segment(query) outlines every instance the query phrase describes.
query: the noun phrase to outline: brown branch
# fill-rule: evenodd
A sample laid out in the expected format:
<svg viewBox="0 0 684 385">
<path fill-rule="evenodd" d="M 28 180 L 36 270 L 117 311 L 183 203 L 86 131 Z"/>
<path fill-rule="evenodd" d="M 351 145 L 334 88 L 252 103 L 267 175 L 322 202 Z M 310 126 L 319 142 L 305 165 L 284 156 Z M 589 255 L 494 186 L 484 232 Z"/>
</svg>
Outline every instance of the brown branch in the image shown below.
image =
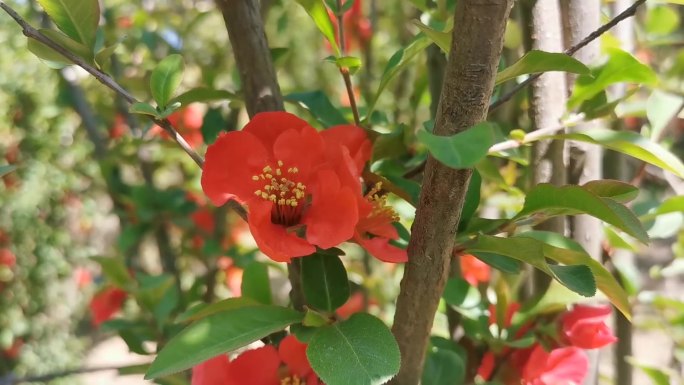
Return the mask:
<svg viewBox="0 0 684 385">
<path fill-rule="evenodd" d="M 646 0 L 637 0 L 634 4 L 615 17 L 605 24 L 588 35 L 576 44 L 564 51 L 565 54 L 572 56 L 578 51 L 596 39 L 622 21 L 635 15 L 638 7 L 645 3 Z M 542 73 L 538 73 L 532 75 L 522 82 L 517 85 L 510 91 L 490 104 L 489 110 L 490 112 L 496 109 L 511 99 L 516 94 L 530 84 L 535 80 L 540 77 Z"/>
<path fill-rule="evenodd" d="M 345 87 L 347 91 L 348 96 L 351 110 L 353 114 L 355 125 L 361 127 L 361 121 L 356 102 L 350 75 L 348 68 L 340 68 L 340 73 L 341 73 L 345 83 Z"/>
<path fill-rule="evenodd" d="M 89 73 L 104 85 L 123 97 L 128 103 L 133 104 L 139 102 L 136 98 L 121 86 L 108 75 L 94 67 L 83 59 L 68 50 L 44 35 L 34 28 L 27 22 L 15 11 L 10 7 L 0 0 L 0 7 L 22 27 L 22 31 L 25 36 L 41 43 L 63 56 L 71 62 L 80 67 Z M 167 119 L 156 119 L 150 115 L 150 117 L 155 123 L 165 129 L 187 154 L 202 168 L 203 162 L 202 157 L 193 150 L 185 140 L 175 129 Z"/>
<path fill-rule="evenodd" d="M 420 381 L 427 345 L 438 304 L 448 275 L 456 231 L 472 170 L 448 168 L 429 155 L 426 166 L 424 181 L 408 248 L 409 259 L 405 267 L 392 330 L 400 348 L 402 362 L 400 372 L 390 383 L 397 385 L 416 385 Z M 514 0 L 460 0 L 457 4 L 454 20 L 453 38 L 434 128 L 435 134 L 444 136 L 458 133 L 486 119 L 488 105 L 494 85 L 496 70 L 503 44 L 503 33 Z"/>
</svg>

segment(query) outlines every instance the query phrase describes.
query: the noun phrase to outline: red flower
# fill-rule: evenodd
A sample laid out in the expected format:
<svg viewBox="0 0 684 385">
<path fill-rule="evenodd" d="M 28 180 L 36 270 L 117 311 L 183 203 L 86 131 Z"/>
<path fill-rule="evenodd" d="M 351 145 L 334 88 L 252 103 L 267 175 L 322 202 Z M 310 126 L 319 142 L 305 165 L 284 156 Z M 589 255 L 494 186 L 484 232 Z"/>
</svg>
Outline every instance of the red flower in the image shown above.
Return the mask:
<svg viewBox="0 0 684 385">
<path fill-rule="evenodd" d="M 588 358 L 581 349 L 574 347 L 568 347 L 556 349 L 550 352 L 546 352 L 539 344 L 533 350 L 522 372 L 522 385 L 579 385 L 583 382 L 588 370 Z"/>
<path fill-rule="evenodd" d="M 611 312 L 610 306 L 597 306 L 575 305 L 572 310 L 563 314 L 560 319 L 562 331 L 562 337 L 567 344 L 585 349 L 601 348 L 618 340 L 612 333 L 605 321 Z"/>
<path fill-rule="evenodd" d="M 459 257 L 459 259 L 462 277 L 472 286 L 476 286 L 480 283 L 486 283 L 490 281 L 491 267 L 474 256 L 469 254 L 464 254 Z"/>
<path fill-rule="evenodd" d="M 495 364 L 495 356 L 493 352 L 486 352 L 482 358 L 480 365 L 477 370 L 477 374 L 485 380 L 489 380 L 493 372 Z"/>
<path fill-rule="evenodd" d="M 512 323 L 512 319 L 516 312 L 521 308 L 521 304 L 517 302 L 513 302 L 508 304 L 503 320 L 503 325 L 500 325 L 501 327 L 506 328 L 510 327 Z M 497 324 L 498 317 L 497 314 L 497 308 L 495 304 L 490 304 L 489 309 L 489 325 Z M 523 332 L 521 335 L 525 333 Z"/>
<path fill-rule="evenodd" d="M 192 385 L 240 385 L 244 384 L 257 385 L 317 385 L 321 384 L 311 367 L 305 353 L 307 345 L 298 341 L 294 336 L 290 335 L 282 340 L 277 350 L 272 345 L 268 345 L 244 352 L 231 362 L 226 355 L 222 355 L 209 360 L 193 368 Z"/>
<path fill-rule="evenodd" d="M 381 187 L 379 182 L 374 188 L 369 191 L 363 199 L 359 199 L 359 221 L 356 227 L 354 236 L 354 240 L 367 250 L 369 253 L 381 261 L 393 263 L 402 263 L 407 262 L 408 258 L 406 250 L 391 244 L 390 241 L 395 240 L 399 238 L 398 232 L 392 224 L 400 219 L 391 207 L 387 205 L 386 196 L 377 194 Z"/>
<path fill-rule="evenodd" d="M 127 122 L 125 118 L 122 114 L 116 114 L 114 117 L 114 121 L 109 131 L 109 135 L 110 139 L 116 139 L 125 135 L 129 131 L 129 127 Z"/>
<path fill-rule="evenodd" d="M 0 248 L 0 265 L 2 265 L 6 266 L 9 268 L 15 267 L 16 263 L 16 257 L 10 250 L 6 248 L 2 248 L 1 250 Z"/>
<path fill-rule="evenodd" d="M 79 289 L 86 287 L 92 283 L 93 279 L 91 271 L 84 267 L 76 267 L 73 272 L 73 278 L 76 284 Z"/>
<path fill-rule="evenodd" d="M 199 148 L 203 143 L 203 138 L 201 130 L 203 123 L 203 116 L 202 111 L 198 104 L 191 104 L 186 107 L 180 109 L 171 114 L 167 119 L 192 148 Z M 160 135 L 163 138 L 170 139 L 170 135 L 161 127 L 156 125 L 149 129 L 151 133 Z"/>
<path fill-rule="evenodd" d="M 20 351 L 24 344 L 24 343 L 23 339 L 19 338 L 13 341 L 12 345 L 2 351 L 2 354 L 7 358 L 11 360 L 16 360 L 19 356 Z"/>
<path fill-rule="evenodd" d="M 127 296 L 127 292 L 115 287 L 107 287 L 95 295 L 90 302 L 90 308 L 93 326 L 98 326 L 102 323 L 112 318 L 121 308 Z"/>
<path fill-rule="evenodd" d="M 360 171 L 354 149 L 347 147 L 347 143 L 354 143 L 363 131 L 356 126 L 342 126 L 334 128 L 332 133 L 319 133 L 304 121 L 286 112 L 259 113 L 240 131 L 225 132 L 208 148 L 201 181 L 204 192 L 216 205 L 221 205 L 231 198 L 247 205 L 249 226 L 256 243 L 263 252 L 275 261 L 288 262 L 294 257 L 306 256 L 314 252 L 317 246 L 324 249 L 333 247 L 352 238 L 358 219 L 357 198 L 360 194 L 359 179 Z"/>
</svg>

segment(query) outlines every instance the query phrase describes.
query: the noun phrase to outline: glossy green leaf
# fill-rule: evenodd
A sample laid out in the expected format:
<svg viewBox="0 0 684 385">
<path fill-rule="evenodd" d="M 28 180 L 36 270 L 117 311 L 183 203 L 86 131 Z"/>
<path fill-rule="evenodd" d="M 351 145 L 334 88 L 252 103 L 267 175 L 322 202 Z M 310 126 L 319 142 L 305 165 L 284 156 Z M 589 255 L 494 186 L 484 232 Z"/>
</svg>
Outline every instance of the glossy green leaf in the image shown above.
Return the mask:
<svg viewBox="0 0 684 385">
<path fill-rule="evenodd" d="M 99 23 L 100 15 L 99 0 L 38 0 L 39 3 L 58 28 L 64 32 L 67 36 L 84 45 L 92 52 L 95 44 L 97 28 Z"/>
<path fill-rule="evenodd" d="M 129 107 L 129 111 L 134 114 L 149 115 L 159 119 L 160 114 L 155 107 L 147 103 L 138 102 L 133 104 Z"/>
<path fill-rule="evenodd" d="M 453 277 L 447 281 L 442 297 L 446 303 L 452 306 L 465 309 L 477 307 L 481 302 L 481 295 L 477 288 L 472 286 L 462 278 L 458 277 Z"/>
<path fill-rule="evenodd" d="M 118 287 L 122 288 L 126 288 L 132 281 L 131 275 L 125 265 L 124 261 L 118 258 L 110 257 L 93 257 L 90 258 L 99 264 L 102 270 L 103 275 L 112 283 Z"/>
<path fill-rule="evenodd" d="M 315 91 L 288 94 L 283 98 L 287 101 L 296 103 L 309 110 L 314 117 L 326 128 L 331 126 L 349 124 L 339 110 L 334 106 L 325 93 L 319 90 Z"/>
<path fill-rule="evenodd" d="M 433 42 L 443 51 L 448 54 L 450 50 L 452 37 L 451 28 L 447 31 L 437 31 L 424 24 L 417 20 L 414 20 L 413 23 L 415 25 Z"/>
<path fill-rule="evenodd" d="M 614 48 L 608 49 L 609 59 L 605 64 L 593 70 L 591 75 L 582 75 L 577 78 L 574 89 L 568 103 L 568 108 L 572 109 L 579 106 L 584 101 L 590 99 L 600 92 L 604 90 L 610 85 L 625 82 L 650 85 L 657 83 L 657 76 L 651 68 L 643 64 L 627 52 Z"/>
<path fill-rule="evenodd" d="M 243 296 L 253 299 L 263 304 L 272 304 L 272 299 L 270 281 L 268 273 L 268 267 L 266 264 L 258 262 L 253 262 L 244 269 L 242 277 L 241 290 Z"/>
<path fill-rule="evenodd" d="M 348 300 L 350 293 L 349 284 L 346 270 L 338 255 L 329 255 L 320 253 L 316 253 L 301 259 L 302 273 L 302 285 L 307 304 L 317 309 L 329 312 L 332 312 L 343 304 Z"/>
<path fill-rule="evenodd" d="M 523 208 L 515 218 L 521 218 L 538 213 L 542 213 L 548 216 L 586 214 L 593 216 L 617 227 L 644 243 L 648 243 L 648 236 L 635 215 L 624 206 L 608 198 L 603 198 L 580 186 L 570 185 L 559 187 L 549 184 L 538 184 L 527 194 Z"/>
<path fill-rule="evenodd" d="M 320 328 L 310 340 L 306 353 L 312 368 L 324 383 L 331 385 L 380 385 L 386 383 L 398 373 L 400 365 L 400 354 L 398 346 L 392 334 L 385 324 L 374 316 L 364 313 L 358 313 L 351 316 L 348 320 L 332 325 Z"/>
<path fill-rule="evenodd" d="M 480 235 L 474 244 L 468 247 L 466 251 L 470 253 L 486 252 L 503 255 L 531 265 L 554 278 L 558 278 L 554 272 L 549 268 L 545 258 L 548 258 L 564 265 L 584 265 L 590 269 L 595 279 L 596 285 L 621 312 L 630 318 L 630 306 L 627 295 L 611 273 L 597 261 L 591 258 L 588 254 L 572 250 L 552 246 L 542 241 L 528 237 L 524 233 L 518 236 L 507 238 L 496 237 L 485 235 Z"/>
<path fill-rule="evenodd" d="M 253 299 L 245 297 L 236 297 L 232 298 L 229 298 L 209 304 L 203 303 L 193 306 L 177 317 L 176 322 L 181 323 L 191 321 L 195 321 L 213 314 L 239 308 L 260 305 L 257 301 Z"/>
<path fill-rule="evenodd" d="M 609 198 L 622 203 L 626 203 L 635 199 L 639 193 L 639 189 L 631 184 L 615 180 L 596 180 L 585 183 L 582 187 L 595 195 L 605 198 Z"/>
<path fill-rule="evenodd" d="M 198 102 L 202 103 L 226 100 L 240 100 L 237 95 L 229 91 L 209 88 L 205 87 L 199 87 L 187 91 L 175 97 L 169 101 L 169 103 L 178 102 L 182 104 L 180 105 L 186 106 L 192 103 Z"/>
<path fill-rule="evenodd" d="M 16 170 L 17 167 L 13 165 L 0 165 L 0 177 L 2 177 Z"/>
<path fill-rule="evenodd" d="M 684 165 L 679 158 L 661 146 L 636 133 L 627 131 L 615 131 L 604 129 L 593 129 L 579 133 L 574 133 L 544 137 L 540 139 L 559 139 L 579 141 L 598 145 L 633 157 L 671 172 L 684 179 Z"/>
<path fill-rule="evenodd" d="M 145 379 L 151 379 L 156 378 L 184 370 L 220 354 L 229 352 L 251 343 L 302 320 L 303 314 L 290 309 L 274 306 L 261 305 L 257 306 L 240 307 L 210 315 L 190 325 L 169 341 L 159 353 L 146 374 Z"/>
<path fill-rule="evenodd" d="M 366 117 L 364 120 L 368 120 L 375 108 L 375 106 L 381 94 L 392 79 L 400 72 L 419 54 L 423 52 L 432 43 L 429 39 L 423 35 L 419 35 L 406 47 L 400 49 L 390 58 L 382 74 L 378 88 L 374 95 L 370 100 L 367 108 Z"/>
<path fill-rule="evenodd" d="M 472 254 L 477 258 L 483 262 L 496 269 L 505 273 L 512 274 L 516 274 L 520 273 L 521 268 L 521 264 L 517 260 L 501 255 L 492 253 L 484 252 L 476 252 Z"/>
<path fill-rule="evenodd" d="M 336 55 L 340 57 L 340 51 L 335 34 L 335 30 L 326 8 L 322 0 L 296 0 L 305 10 L 313 20 L 319 30 L 328 41 Z"/>
<path fill-rule="evenodd" d="M 97 64 L 99 68 L 106 68 L 109 62 L 111 57 L 115 52 L 119 45 L 118 42 L 107 47 L 103 48 L 96 53 L 94 59 L 95 63 Z"/>
<path fill-rule="evenodd" d="M 421 385 L 447 385 L 462 384 L 464 380 L 466 368 L 462 357 L 455 352 L 447 349 L 431 349 L 427 354 L 421 380 Z"/>
<path fill-rule="evenodd" d="M 595 295 L 596 291 L 596 283 L 591 271 L 587 266 L 581 265 L 571 265 L 569 266 L 548 264 L 549 268 L 560 282 L 565 286 L 575 292 L 583 296 L 588 297 Z"/>
<path fill-rule="evenodd" d="M 487 122 L 483 122 L 471 127 L 462 132 L 451 136 L 440 136 L 432 134 L 421 128 L 417 134 L 418 140 L 426 146 L 434 157 L 446 166 L 453 168 L 469 168 L 473 167 L 486 156 L 494 141 L 494 124 Z"/>
<path fill-rule="evenodd" d="M 497 74 L 495 82 L 497 85 L 522 75 L 545 72 L 560 71 L 578 74 L 589 75 L 591 71 L 586 65 L 574 58 L 564 53 L 556 53 L 534 50 L 527 53 L 517 61 Z"/>
<path fill-rule="evenodd" d="M 647 115 L 650 125 L 650 139 L 657 143 L 662 135 L 663 131 L 670 121 L 676 117 L 684 104 L 684 97 L 656 90 L 650 95 L 647 101 L 646 110 Z"/>
<path fill-rule="evenodd" d="M 182 56 L 178 54 L 172 54 L 161 60 L 152 72 L 150 80 L 150 89 L 153 97 L 160 108 L 164 108 L 168 103 L 181 82 L 184 68 L 184 64 Z"/>
<path fill-rule="evenodd" d="M 47 29 L 41 29 L 38 31 L 51 40 L 87 62 L 91 62 L 93 57 L 92 53 L 82 44 L 72 39 L 59 31 Z M 73 64 L 73 62 L 51 48 L 36 40 L 29 38 L 27 42 L 27 46 L 30 51 L 39 58 L 47 62 L 51 68 L 58 69 Z"/>
</svg>

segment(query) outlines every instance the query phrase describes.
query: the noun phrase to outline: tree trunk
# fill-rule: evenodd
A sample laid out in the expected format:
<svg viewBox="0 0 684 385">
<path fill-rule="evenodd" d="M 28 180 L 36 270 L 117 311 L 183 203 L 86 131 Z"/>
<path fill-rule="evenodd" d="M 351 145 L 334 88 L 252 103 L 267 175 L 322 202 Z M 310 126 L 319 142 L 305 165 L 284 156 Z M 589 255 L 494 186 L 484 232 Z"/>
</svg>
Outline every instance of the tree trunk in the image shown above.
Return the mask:
<svg viewBox="0 0 684 385">
<path fill-rule="evenodd" d="M 561 0 L 563 15 L 564 35 L 566 48 L 573 46 L 600 26 L 600 1 L 592 0 Z M 574 143 L 570 148 L 570 167 L 568 175 L 570 182 L 574 184 L 583 184 L 589 181 L 602 178 L 602 152 L 600 147 L 586 144 Z M 601 260 L 601 244 L 603 231 L 599 220 L 587 215 L 577 215 L 571 219 L 571 230 L 572 238 L 580 244 L 594 259 Z M 575 58 L 586 64 L 592 64 L 600 54 L 599 40 L 595 40 L 574 54 Z M 592 385 L 597 383 L 598 377 L 598 350 L 588 351 L 590 362 L 590 367 L 588 375 L 585 381 L 585 385 Z M 575 132 L 585 131 L 596 126 L 596 123 L 591 122 L 578 125 L 574 128 Z M 576 77 L 568 75 L 568 87 L 571 91 Z"/>
<path fill-rule="evenodd" d="M 542 75 L 532 83 L 530 90 L 530 116 L 532 123 L 532 130 L 558 126 L 566 111 L 567 93 L 565 73 L 559 72 L 550 72 Z M 559 0 L 549 0 L 539 1 L 533 0 L 523 3 L 523 14 L 529 17 L 527 29 L 530 37 L 528 49 L 540 50 L 550 52 L 560 52 L 564 50 L 563 46 L 562 25 Z M 567 165 L 564 141 L 557 140 L 553 141 L 548 140 L 535 142 L 532 153 L 532 186 L 541 183 L 552 183 L 558 187 L 567 183 L 566 169 Z M 533 269 L 533 279 L 529 281 L 528 293 L 531 297 L 543 293 L 550 283 L 550 277 L 537 269 Z M 564 217 L 558 216 L 538 225 L 534 229 L 554 232 L 562 235 L 566 233 L 566 221 Z"/>
<path fill-rule="evenodd" d="M 401 385 L 416 385 L 420 381 L 427 345 L 435 314 L 448 274 L 456 230 L 472 170 L 449 168 L 428 156 L 419 204 L 408 249 L 409 261 L 405 267 L 392 330 L 398 342 L 402 357 L 402 365 L 399 373 L 391 383 Z M 459 0 L 456 8 L 452 44 L 433 133 L 439 135 L 453 135 L 485 119 L 502 48 L 504 31 L 513 0 Z"/>
</svg>

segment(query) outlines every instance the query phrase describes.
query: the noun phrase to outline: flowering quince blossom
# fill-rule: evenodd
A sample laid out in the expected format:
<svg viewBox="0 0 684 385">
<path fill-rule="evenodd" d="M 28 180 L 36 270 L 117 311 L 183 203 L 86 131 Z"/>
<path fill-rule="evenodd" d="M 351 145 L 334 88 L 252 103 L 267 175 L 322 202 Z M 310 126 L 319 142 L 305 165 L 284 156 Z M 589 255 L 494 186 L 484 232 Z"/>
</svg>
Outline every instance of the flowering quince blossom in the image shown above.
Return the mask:
<svg viewBox="0 0 684 385">
<path fill-rule="evenodd" d="M 611 314 L 611 307 L 606 305 L 600 306 L 574 305 L 573 309 L 561 315 L 560 319 L 562 339 L 566 344 L 585 349 L 592 349 L 604 347 L 618 340 L 605 322 L 606 318 Z"/>
<path fill-rule="evenodd" d="M 299 342 L 294 336 L 290 335 L 283 339 L 277 350 L 273 345 L 268 345 L 242 353 L 235 359 L 231 361 L 226 355 L 221 355 L 206 361 L 194 367 L 191 385 L 241 385 L 245 384 L 256 385 L 317 385 L 322 384 L 313 371 L 306 357 L 306 344 Z"/>
<path fill-rule="evenodd" d="M 565 347 L 546 352 L 542 346 L 536 344 L 522 372 L 522 385 L 578 385 L 582 384 L 587 373 L 589 364 L 587 356 L 582 349 L 575 347 Z"/>
<path fill-rule="evenodd" d="M 124 290 L 114 287 L 107 287 L 95 295 L 92 299 L 89 306 L 92 318 L 92 323 L 96 327 L 112 318 L 121 308 L 128 294 Z"/>
<path fill-rule="evenodd" d="M 0 251 L 0 265 L 5 266 L 9 268 L 13 268 L 16 264 L 16 258 L 14 254 L 7 248 L 1 248 Z"/>
<path fill-rule="evenodd" d="M 474 256 L 469 254 L 463 254 L 458 257 L 462 276 L 471 286 L 476 286 L 480 283 L 486 283 L 490 281 L 491 270 L 490 266 L 480 260 Z"/>
<path fill-rule="evenodd" d="M 287 112 L 268 112 L 258 114 L 240 131 L 224 133 L 207 150 L 201 181 L 204 192 L 215 205 L 222 205 L 231 198 L 248 206 L 248 223 L 253 236 L 260 249 L 274 261 L 290 262 L 291 258 L 305 256 L 314 253 L 317 246 L 324 249 L 333 247 L 352 238 L 359 219 L 358 200 L 360 193 L 360 168 L 368 159 L 362 149 L 370 146 L 363 130 L 354 126 L 338 126 L 319 133 L 304 121 Z"/>
</svg>

